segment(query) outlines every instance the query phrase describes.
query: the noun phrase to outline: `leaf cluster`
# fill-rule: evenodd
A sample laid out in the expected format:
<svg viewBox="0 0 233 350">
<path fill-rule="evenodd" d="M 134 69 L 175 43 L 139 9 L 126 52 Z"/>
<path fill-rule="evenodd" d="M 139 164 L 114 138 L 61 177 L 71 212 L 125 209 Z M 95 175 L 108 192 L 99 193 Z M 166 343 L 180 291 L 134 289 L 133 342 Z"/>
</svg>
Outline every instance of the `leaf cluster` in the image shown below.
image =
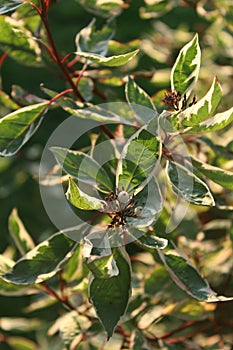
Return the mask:
<svg viewBox="0 0 233 350">
<path fill-rule="evenodd" d="M 49 0 L 33 1 L 0 1 L 0 45 L 2 54 L 0 64 L 4 66 L 8 59 L 27 68 L 47 70 L 62 80 L 61 90 L 42 84 L 38 94 L 30 93 L 21 86 L 13 86 L 10 94 L 1 88 L 0 151 L 3 172 L 24 158 L 27 150 L 44 125 L 50 125 L 50 118 L 55 113 L 94 123 L 84 136 L 84 145 L 79 139 L 71 149 L 57 144 L 51 145 L 50 150 L 56 164 L 39 179 L 41 186 L 48 186 L 48 191 L 62 184 L 64 200 L 69 203 L 69 209 L 82 219 L 72 230 L 68 227 L 55 233 L 42 232 L 39 240 L 29 233 L 14 207 L 7 222 L 12 245 L 0 255 L 0 294 L 4 297 L 26 297 L 30 300 L 21 318 L 2 319 L 1 325 L 3 336 L 0 341 L 15 349 L 36 349 L 38 345 L 46 349 L 95 349 L 99 348 L 132 349 L 180 348 L 185 344 L 187 349 L 199 344 L 198 334 L 205 323 L 203 349 L 213 349 L 220 345 L 230 350 L 229 323 L 222 323 L 226 330 L 226 337 L 220 334 L 216 344 L 207 345 L 214 324 L 222 321 L 217 304 L 230 304 L 233 298 L 225 290 L 231 285 L 232 249 L 232 195 L 233 183 L 232 160 L 232 141 L 228 141 L 233 117 L 233 107 L 220 105 L 223 93 L 219 78 L 212 73 L 208 89 L 198 87 L 198 82 L 206 79 L 202 72 L 201 53 L 206 53 L 208 46 L 203 39 L 203 51 L 200 46 L 201 35 L 188 33 L 177 40 L 179 51 L 170 68 L 165 68 L 166 82 L 160 80 L 158 91 L 154 94 L 148 91 L 157 75 L 141 70 L 143 59 L 152 58 L 153 63 L 166 64 L 170 37 L 176 31 L 163 22 L 159 22 L 158 18 L 172 14 L 176 9 L 176 1 L 144 1 L 138 12 L 142 21 L 152 21 L 159 30 L 154 36 L 156 44 L 166 34 L 160 55 L 150 38 L 132 40 L 125 44 L 112 40 L 117 32 L 117 24 L 123 17 L 125 12 L 136 5 L 121 1 L 76 1 L 83 12 L 97 16 L 76 33 L 73 52 L 59 52 L 49 21 L 53 6 L 61 6 Z M 215 12 L 221 14 L 221 29 L 218 41 L 232 31 L 232 24 L 216 0 L 214 9 L 209 9 L 205 1 L 198 2 L 184 1 L 207 26 L 206 32 L 216 26 Z M 52 308 L 58 313 L 38 331 L 39 313 Z M 58 332 L 62 341 L 56 340 L 53 346 L 45 336 L 46 332 L 55 339 Z M 219 65 L 217 53 L 213 50 L 212 62 L 215 68 Z M 20 331 L 27 333 L 29 337 L 16 335 L 15 322 Z M 222 135 L 227 138 L 225 144 L 216 142 Z M 227 61 L 232 55 L 230 48 L 225 57 Z M 27 315 L 36 312 L 33 321 Z M 143 87 L 149 78 L 148 89 Z M 177 35 L 184 29 L 177 29 Z M 232 7 L 226 2 L 227 9 Z"/>
</svg>

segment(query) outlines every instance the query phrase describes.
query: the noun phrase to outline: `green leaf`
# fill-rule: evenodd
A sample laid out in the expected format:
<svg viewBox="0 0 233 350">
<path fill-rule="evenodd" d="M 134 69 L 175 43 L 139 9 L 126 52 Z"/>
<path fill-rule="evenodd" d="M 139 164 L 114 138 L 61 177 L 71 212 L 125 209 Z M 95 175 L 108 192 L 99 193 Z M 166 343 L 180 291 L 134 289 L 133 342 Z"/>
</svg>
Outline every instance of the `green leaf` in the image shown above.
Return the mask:
<svg viewBox="0 0 233 350">
<path fill-rule="evenodd" d="M 150 276 L 145 280 L 145 293 L 151 295 L 151 296 L 155 296 L 155 294 L 161 292 L 161 286 L 162 286 L 166 285 L 169 281 L 170 277 L 167 271 L 164 266 L 165 265 L 156 265 L 155 269 L 154 270 Z"/>
<path fill-rule="evenodd" d="M 102 55 L 93 54 L 86 52 L 76 52 L 75 54 L 82 57 L 86 58 L 86 59 L 91 61 L 91 62 L 100 64 L 105 66 L 116 67 L 121 66 L 129 62 L 132 58 L 136 56 L 139 51 L 140 50 L 135 50 L 131 52 L 125 54 L 112 56 L 108 57 L 100 56 Z"/>
<path fill-rule="evenodd" d="M 18 215 L 17 208 L 13 209 L 9 217 L 9 229 L 11 236 L 13 239 L 18 249 L 22 256 L 23 255 L 27 253 L 27 252 L 35 247 L 34 243 L 31 237 L 25 228 L 21 220 Z"/>
<path fill-rule="evenodd" d="M 219 113 L 203 121 L 196 126 L 192 127 L 186 129 L 185 132 L 192 133 L 196 133 L 211 132 L 223 129 L 224 128 L 233 121 L 233 107 L 221 113 Z"/>
<path fill-rule="evenodd" d="M 157 248 L 162 249 L 166 248 L 166 247 L 168 244 L 168 240 L 163 238 L 152 235 L 144 235 L 139 238 L 138 237 L 138 242 L 144 246 L 148 248 L 152 248 L 153 249 Z"/>
<path fill-rule="evenodd" d="M 91 185 L 97 187 L 104 192 L 109 193 L 112 189 L 112 184 L 108 176 L 104 170 L 93 158 L 86 154 L 78 151 L 73 151 L 68 149 L 57 147 L 52 147 L 51 149 L 58 163 L 65 172 L 70 175 L 76 178 L 80 181 Z"/>
<path fill-rule="evenodd" d="M 66 96 L 60 96 L 60 98 L 55 101 L 52 105 L 51 108 L 56 108 L 56 106 L 59 106 L 65 109 L 66 108 L 80 108 L 84 106 L 84 104 L 83 103 L 79 101 L 75 101 L 75 100 Z M 53 98 L 59 94 L 59 92 L 57 91 L 46 88 L 43 84 L 41 84 L 40 89 L 47 95 L 51 98 Z"/>
<path fill-rule="evenodd" d="M 108 238 L 107 231 L 101 227 L 96 226 L 91 230 L 89 234 L 85 236 L 83 240 L 84 244 L 82 250 L 82 255 L 84 259 L 88 259 L 89 257 L 93 255 L 104 256 L 111 255 L 112 253 L 110 242 Z"/>
<path fill-rule="evenodd" d="M 6 13 L 15 9 L 21 5 L 24 3 L 21 1 L 10 0 L 6 1 L 7 0 L 0 0 L 0 14 L 2 14 Z"/>
<path fill-rule="evenodd" d="M 95 0 L 79 0 L 79 3 L 88 11 L 94 14 L 95 15 L 100 16 L 106 18 L 110 18 L 118 15 L 121 13 L 124 3 L 122 0 L 107 0 L 103 1 Z"/>
<path fill-rule="evenodd" d="M 184 126 L 193 126 L 197 125 L 201 122 L 208 118 L 210 115 L 214 113 L 221 99 L 222 95 L 222 90 L 218 80 L 216 76 L 214 79 L 211 87 L 205 96 L 195 104 L 189 107 L 179 114 L 179 117 L 181 121 Z"/>
<path fill-rule="evenodd" d="M 0 117 L 2 117 L 10 112 L 19 108 L 21 107 L 6 93 L 2 90 L 0 90 L 0 104 L 1 106 Z"/>
<path fill-rule="evenodd" d="M 98 136 L 95 143 L 93 151 L 93 157 L 99 164 L 103 164 L 102 166 L 108 174 L 109 176 L 114 173 L 114 182 L 115 180 L 115 172 L 117 165 L 118 160 L 117 160 L 119 152 L 118 152 L 117 148 L 117 144 L 116 140 L 112 139 L 111 139 L 103 132 L 101 132 Z"/>
<path fill-rule="evenodd" d="M 142 210 L 139 216 L 135 217 L 131 217 L 127 218 L 127 223 L 132 226 L 139 228 L 147 227 L 153 223 L 158 217 L 163 207 L 163 200 L 161 195 L 160 188 L 155 176 L 153 176 L 146 186 L 139 193 L 135 195 L 134 199 L 136 203 L 135 208 L 141 207 Z M 136 191 L 137 192 L 138 188 Z"/>
<path fill-rule="evenodd" d="M 136 132 L 128 141 L 124 147 L 118 164 L 116 185 L 119 189 L 124 188 L 124 190 L 130 193 L 134 192 L 137 187 L 143 188 L 150 179 L 151 175 L 155 170 L 157 164 L 160 157 L 161 151 L 161 144 L 159 138 L 156 134 L 157 130 L 157 117 L 155 117 L 149 124 L 143 127 Z M 154 127 L 151 126 L 154 124 Z"/>
<path fill-rule="evenodd" d="M 2 275 L 2 277 L 6 282 L 10 282 L 19 285 L 28 285 L 33 284 L 40 283 L 50 278 L 56 274 L 64 265 L 68 261 L 72 254 L 72 250 L 76 248 L 77 243 L 66 236 L 62 233 L 57 233 L 52 236 L 47 240 L 41 243 L 29 252 L 14 265 L 11 270 Z"/>
<path fill-rule="evenodd" d="M 232 300 L 233 298 L 227 298 L 223 296 L 218 296 L 210 287 L 207 281 L 204 279 L 202 277 L 195 267 L 185 258 L 176 251 L 170 251 L 165 254 L 160 250 L 158 250 L 159 255 L 164 264 L 171 276 L 175 283 L 188 294 L 200 301 L 212 302 L 219 301 Z"/>
<path fill-rule="evenodd" d="M 33 341 L 24 337 L 20 336 L 9 336 L 7 339 L 7 343 L 10 347 L 11 349 L 18 350 L 37 350 L 38 348 L 38 344 L 37 344 Z"/>
<path fill-rule="evenodd" d="M 8 16 L 0 16 L 0 29 L 1 27 L 0 36 L 0 46 L 4 52 L 5 52 L 16 61 L 22 64 L 27 66 L 38 67 L 42 65 L 41 50 L 39 45 L 36 40 L 32 35 L 30 31 L 23 27 L 22 21 L 18 21 Z"/>
<path fill-rule="evenodd" d="M 139 120 L 140 124 L 144 124 L 146 123 L 154 117 L 157 113 L 156 109 L 152 100 L 148 94 L 141 88 L 137 85 L 135 81 L 130 77 L 128 77 L 128 81 L 126 85 L 126 91 L 125 89 L 126 97 L 127 101 Z"/>
<path fill-rule="evenodd" d="M 112 20 L 107 22 L 100 30 L 97 30 L 95 24 L 96 19 L 92 19 L 92 20 L 89 25 L 81 30 L 76 36 L 75 42 L 76 44 L 76 51 L 81 52 L 85 52 L 92 53 L 100 55 L 105 56 L 108 50 L 108 44 L 109 42 L 112 38 L 114 34 L 114 24 Z"/>
<path fill-rule="evenodd" d="M 14 261 L 4 255 L 0 254 L 0 274 L 4 273 L 5 272 L 11 268 L 14 264 Z"/>
<path fill-rule="evenodd" d="M 210 206 L 214 206 L 215 204 L 213 197 L 207 185 L 193 173 L 187 168 L 175 162 L 169 161 L 167 168 L 167 173 L 173 189 L 177 194 L 181 196 L 186 200 L 197 205 Z"/>
<path fill-rule="evenodd" d="M 215 143 L 209 138 L 203 135 L 199 137 L 199 140 L 204 143 L 205 147 L 207 145 L 209 148 L 210 149 L 215 151 L 217 155 L 227 159 L 233 159 L 233 154 L 231 150 L 228 146 L 223 146 Z"/>
<path fill-rule="evenodd" d="M 233 190 L 233 172 L 228 171 L 202 162 L 196 158 L 192 157 L 192 164 L 203 174 L 208 178 L 214 182 L 222 186 L 227 189 Z"/>
<path fill-rule="evenodd" d="M 13 85 L 11 91 L 11 96 L 13 96 L 14 100 L 20 105 L 16 108 L 13 109 L 15 110 L 23 106 L 27 106 L 43 102 L 46 102 L 46 100 L 41 98 L 36 95 L 29 93 L 28 90 L 18 85 Z M 53 105 L 51 108 L 55 108 Z"/>
<path fill-rule="evenodd" d="M 11 296 L 19 296 L 27 294 L 28 287 L 22 286 L 18 286 L 9 282 L 6 282 L 0 275 L 0 295 Z M 12 267 L 15 263 L 13 260 L 11 260 L 3 255 L 0 254 L 0 272 L 1 276 L 3 274 Z"/>
<path fill-rule="evenodd" d="M 115 249 L 114 256 L 119 272 L 118 275 L 107 279 L 99 278 L 92 278 L 92 279 L 89 285 L 89 295 L 90 299 L 103 326 L 107 332 L 109 338 L 111 337 L 117 324 L 120 319 L 120 317 L 124 315 L 128 302 L 129 297 L 131 292 L 130 279 L 131 281 L 131 271 L 130 264 L 127 257 L 124 255 L 126 254 L 123 248 Z"/>
<path fill-rule="evenodd" d="M 87 210 L 104 210 L 103 201 L 98 198 L 90 196 L 82 191 L 77 185 L 70 177 L 69 179 L 69 184 L 68 189 L 66 193 L 66 197 L 69 201 L 71 204 L 80 209 Z"/>
<path fill-rule="evenodd" d="M 92 273 L 94 277 L 103 279 L 107 279 L 114 276 L 118 275 L 119 272 L 114 259 L 113 255 L 103 256 L 95 256 L 93 255 L 88 258 L 85 262 L 87 266 Z"/>
<path fill-rule="evenodd" d="M 81 253 L 81 245 L 79 245 L 76 249 L 67 263 L 63 271 L 62 276 L 64 280 L 68 283 L 83 277 L 83 259 Z"/>
<path fill-rule="evenodd" d="M 233 224 L 232 224 L 229 231 L 229 235 L 232 242 L 233 242 Z"/>
<path fill-rule="evenodd" d="M 185 93 L 188 98 L 198 77 L 200 66 L 201 57 L 201 53 L 198 40 L 198 35 L 196 34 L 193 39 L 182 48 L 176 60 L 171 72 L 171 87 L 172 91 L 180 92 L 183 96 Z"/>
<path fill-rule="evenodd" d="M 175 133 L 180 129 L 179 116 L 179 112 L 173 112 L 165 110 L 159 115 L 159 125 L 161 129 L 165 134 L 165 135 L 169 133 L 170 134 Z"/>
<path fill-rule="evenodd" d="M 109 278 L 113 276 L 117 276 L 119 273 L 110 245 L 110 243 L 106 234 L 106 230 L 101 232 L 101 231 L 92 232 L 84 238 L 83 252 L 82 253 L 84 261 L 94 276 L 98 278 Z"/>
<path fill-rule="evenodd" d="M 0 120 L 0 155 L 5 156 L 10 156 L 16 153 L 29 139 L 37 130 L 42 120 L 44 115 L 48 109 L 48 102 L 44 102 L 24 107 L 17 110 L 7 115 Z"/>
<path fill-rule="evenodd" d="M 199 321 L 205 318 L 205 304 L 193 299 L 189 299 L 183 301 L 175 306 L 175 307 L 172 311 L 172 315 L 179 318 L 183 320 L 195 320 Z"/>
<path fill-rule="evenodd" d="M 118 275 L 119 272 L 116 266 L 115 259 L 114 261 L 113 255 L 108 255 L 110 256 L 91 256 L 86 262 L 87 265 L 90 271 L 92 272 L 95 277 L 100 278 L 106 279 L 107 278 Z"/>
<path fill-rule="evenodd" d="M 64 110 L 71 114 L 79 117 L 83 119 L 90 119 L 98 122 L 113 123 L 119 123 L 124 124 L 137 125 L 134 114 L 131 108 L 127 108 L 121 104 L 123 102 L 115 102 L 113 103 L 107 103 L 99 105 L 94 105 L 86 109 L 82 109 L 78 106 L 75 108 L 67 106 L 64 107 Z"/>
<path fill-rule="evenodd" d="M 85 100 L 86 102 L 91 101 L 93 97 L 94 84 L 91 78 L 82 77 L 79 81 L 78 86 L 78 88 L 81 94 Z M 67 98 L 66 101 L 64 98 L 66 105 L 70 102 Z M 71 101 L 71 105 L 73 103 L 74 105 L 74 101 Z M 65 105 L 64 102 L 63 105 Z"/>
<path fill-rule="evenodd" d="M 0 275 L 0 295 L 9 297 L 10 296 L 23 296 L 27 295 L 28 289 L 28 287 L 16 285 L 9 282 L 6 282 Z"/>
</svg>

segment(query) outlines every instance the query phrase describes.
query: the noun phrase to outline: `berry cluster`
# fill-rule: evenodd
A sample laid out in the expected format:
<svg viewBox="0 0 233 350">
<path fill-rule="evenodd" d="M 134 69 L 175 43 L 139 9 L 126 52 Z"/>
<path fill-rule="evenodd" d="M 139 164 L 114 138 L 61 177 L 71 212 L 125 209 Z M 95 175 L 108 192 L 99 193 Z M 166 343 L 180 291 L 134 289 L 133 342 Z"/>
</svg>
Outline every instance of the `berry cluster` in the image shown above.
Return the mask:
<svg viewBox="0 0 233 350">
<path fill-rule="evenodd" d="M 108 223 L 108 228 L 119 227 L 119 226 L 124 227 L 127 223 L 127 217 L 133 217 L 135 218 L 140 216 L 142 212 L 142 207 L 138 206 L 139 207 L 135 207 L 137 203 L 134 199 L 134 195 L 130 196 L 127 191 L 121 190 L 117 190 L 116 194 L 112 191 L 110 195 L 105 197 L 105 201 L 108 203 L 105 206 L 105 211 L 111 219 L 111 221 L 109 225 Z"/>
<path fill-rule="evenodd" d="M 173 109 L 177 111 L 182 110 L 195 104 L 196 104 L 197 100 L 195 95 L 192 100 L 188 105 L 186 94 L 182 97 L 181 92 L 171 91 L 167 91 L 169 92 L 166 92 L 163 99 L 162 100 L 164 103 Z M 179 105 L 180 101 L 182 102 L 181 107 L 180 109 Z"/>
</svg>

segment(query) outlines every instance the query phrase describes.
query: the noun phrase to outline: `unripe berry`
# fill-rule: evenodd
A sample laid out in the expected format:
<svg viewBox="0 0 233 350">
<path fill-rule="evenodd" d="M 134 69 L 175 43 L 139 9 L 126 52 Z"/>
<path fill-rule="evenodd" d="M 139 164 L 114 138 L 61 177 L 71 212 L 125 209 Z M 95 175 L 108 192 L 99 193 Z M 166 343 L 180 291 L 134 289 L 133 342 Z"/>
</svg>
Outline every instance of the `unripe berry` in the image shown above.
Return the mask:
<svg viewBox="0 0 233 350">
<path fill-rule="evenodd" d="M 118 195 L 118 201 L 123 204 L 125 204 L 129 201 L 130 197 L 128 193 L 125 191 L 121 191 Z"/>
<path fill-rule="evenodd" d="M 134 209 L 134 214 L 139 217 L 141 216 L 143 209 L 141 206 L 139 206 Z"/>
</svg>

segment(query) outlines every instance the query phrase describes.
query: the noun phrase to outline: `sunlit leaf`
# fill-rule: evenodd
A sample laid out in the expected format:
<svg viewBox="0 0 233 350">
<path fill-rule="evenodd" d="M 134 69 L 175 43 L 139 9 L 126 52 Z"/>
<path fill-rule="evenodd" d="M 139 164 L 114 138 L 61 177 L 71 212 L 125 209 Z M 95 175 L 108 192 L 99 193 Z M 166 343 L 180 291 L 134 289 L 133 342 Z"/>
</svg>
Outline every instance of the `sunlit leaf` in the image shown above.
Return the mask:
<svg viewBox="0 0 233 350">
<path fill-rule="evenodd" d="M 80 209 L 87 210 L 104 210 L 103 201 L 99 199 L 101 198 L 97 198 L 90 196 L 82 191 L 72 179 L 70 177 L 69 182 L 69 186 L 66 195 L 67 198 L 71 204 Z"/>
<path fill-rule="evenodd" d="M 10 156 L 16 153 L 30 138 L 35 132 L 38 128 L 42 120 L 44 115 L 47 111 L 48 107 L 48 102 L 43 102 L 37 104 L 24 107 L 17 110 L 7 115 L 0 120 L 0 155 L 5 156 Z"/>
<path fill-rule="evenodd" d="M 215 203 L 212 195 L 207 185 L 200 179 L 189 169 L 175 162 L 169 161 L 167 168 L 167 173 L 173 189 L 177 194 L 181 196 L 186 200 L 192 203 L 199 205 L 213 206 Z"/>
<path fill-rule="evenodd" d="M 194 157 L 192 157 L 192 164 L 203 174 L 211 180 L 216 183 L 228 189 L 233 190 L 233 172 L 228 171 L 208 164 L 201 161 Z"/>
<path fill-rule="evenodd" d="M 210 132 L 220 130 L 224 128 L 233 121 L 233 107 L 221 113 L 219 113 L 203 121 L 197 125 L 193 127 L 187 128 L 185 132 L 192 133 L 197 133 Z"/>
<path fill-rule="evenodd" d="M 200 66 L 201 57 L 201 53 L 198 40 L 198 35 L 196 34 L 192 40 L 181 49 L 173 67 L 171 73 L 171 87 L 172 91 L 180 92 L 183 96 L 185 93 L 188 98 L 198 77 Z"/>
<path fill-rule="evenodd" d="M 141 190 L 146 183 L 150 179 L 151 175 L 155 169 L 159 159 L 161 152 L 161 144 L 159 138 L 156 133 L 157 133 L 157 117 L 155 117 L 149 124 L 143 127 L 136 132 L 128 141 L 125 146 L 123 150 L 118 164 L 117 175 L 117 188 L 123 188 L 131 194 L 137 187 L 141 186 Z"/>
<path fill-rule="evenodd" d="M 131 270 L 128 259 L 126 258 L 125 253 L 122 253 L 123 249 L 116 249 L 114 253 L 114 258 L 116 262 L 117 266 L 119 270 L 119 274 L 110 278 L 106 279 L 100 278 L 94 278 L 90 281 L 89 290 L 89 295 L 90 299 L 103 326 L 107 332 L 109 338 L 111 337 L 117 324 L 120 319 L 120 317 L 124 315 L 128 302 L 129 297 L 131 292 L 131 282 L 130 284 L 131 276 Z"/>
<path fill-rule="evenodd" d="M 104 248 L 99 248 L 95 246 L 94 240 L 90 241 L 87 237 L 84 238 L 84 242 L 83 253 L 84 261 L 95 278 L 108 278 L 119 275 L 119 271 L 117 267 L 116 262 L 113 255 L 111 250 L 110 247 L 108 249 Z M 98 252 L 98 255 L 94 254 Z M 90 234 L 90 239 L 91 239 L 92 234 L 91 236 Z"/>
<path fill-rule="evenodd" d="M 22 255 L 26 254 L 29 250 L 33 249 L 35 245 L 31 237 L 25 228 L 21 220 L 18 215 L 17 209 L 15 207 L 11 213 L 9 217 L 9 229 L 11 236 L 13 239 L 15 243 L 21 254 Z"/>
<path fill-rule="evenodd" d="M 47 240 L 41 243 L 30 251 L 22 258 L 16 262 L 14 266 L 9 271 L 5 273 L 2 277 L 5 281 L 13 283 L 17 285 L 28 285 L 42 282 L 52 277 L 62 268 L 72 255 L 72 250 L 76 248 L 77 243 L 66 236 L 62 233 L 57 233 L 51 237 Z"/>
<path fill-rule="evenodd" d="M 132 58 L 136 56 L 139 51 L 140 50 L 136 50 L 125 54 L 112 56 L 108 57 L 102 56 L 97 54 L 93 54 L 86 52 L 76 52 L 75 54 L 81 57 L 83 57 L 92 62 L 95 63 L 101 64 L 101 65 L 114 67 L 121 66 L 129 62 Z"/>
<path fill-rule="evenodd" d="M 94 186 L 97 186 L 107 193 L 112 190 L 112 185 L 110 180 L 108 176 L 104 170 L 93 158 L 86 154 L 78 151 L 73 151 L 68 149 L 57 147 L 52 147 L 51 150 L 55 156 L 58 163 L 66 173 L 78 179 L 79 181 L 90 184 Z"/>
<path fill-rule="evenodd" d="M 81 30 L 76 36 L 75 42 L 76 44 L 76 48 L 78 52 L 85 52 L 92 53 L 100 55 L 105 56 L 108 50 L 108 44 L 111 38 L 113 37 L 114 33 L 114 28 L 113 21 L 109 21 L 99 30 L 96 29 L 95 23 L 95 19 L 92 19 L 92 20 L 89 25 Z"/>
<path fill-rule="evenodd" d="M 205 96 L 201 99 L 195 104 L 189 107 L 180 113 L 179 116 L 181 123 L 185 126 L 193 126 L 197 125 L 204 120 L 206 120 L 210 115 L 214 113 L 221 99 L 222 95 L 222 90 L 219 83 L 218 79 L 215 77 L 214 79 L 211 87 Z"/>
<path fill-rule="evenodd" d="M 196 299 L 200 301 L 213 302 L 219 301 L 232 300 L 233 298 L 229 298 L 222 296 L 218 296 L 210 287 L 208 283 L 200 274 L 197 270 L 187 259 L 180 255 L 179 255 L 177 251 L 170 251 L 165 254 L 160 250 L 158 250 L 159 255 L 162 260 L 175 283 L 182 289 L 187 293 Z"/>
<path fill-rule="evenodd" d="M 141 88 L 137 85 L 135 81 L 130 77 L 128 77 L 128 81 L 126 85 L 126 98 L 132 109 L 141 123 L 146 123 L 151 119 L 157 114 L 156 107 L 155 107 L 153 102 L 149 95 Z"/>
<path fill-rule="evenodd" d="M 0 46 L 4 52 L 5 52 L 16 61 L 23 65 L 36 67 L 42 65 L 41 50 L 39 45 L 29 30 L 25 29 L 22 25 L 23 22 L 14 20 L 12 17 L 6 16 L 0 16 L 0 29 L 1 27 L 0 36 Z"/>
</svg>

